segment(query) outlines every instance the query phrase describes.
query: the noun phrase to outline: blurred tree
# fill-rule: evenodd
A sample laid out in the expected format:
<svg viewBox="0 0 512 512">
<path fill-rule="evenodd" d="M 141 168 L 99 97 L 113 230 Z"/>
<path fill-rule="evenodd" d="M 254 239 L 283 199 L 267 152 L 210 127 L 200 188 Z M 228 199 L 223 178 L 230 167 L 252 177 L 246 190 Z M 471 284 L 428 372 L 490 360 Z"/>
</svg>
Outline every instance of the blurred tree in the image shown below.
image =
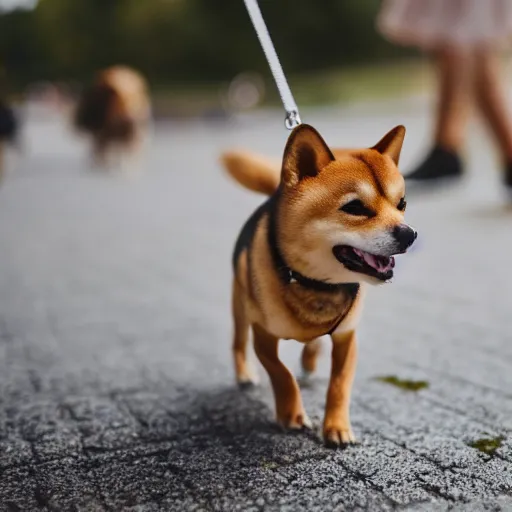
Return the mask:
<svg viewBox="0 0 512 512">
<path fill-rule="evenodd" d="M 15 87 L 32 80 L 42 72 L 42 54 L 40 50 L 40 43 L 35 30 L 34 19 L 32 13 L 22 10 L 17 10 L 0 14 L 0 81 L 6 81 L 11 88 Z"/>
<path fill-rule="evenodd" d="M 64 77 L 69 76 L 79 78 L 88 75 L 99 67 L 107 66 L 118 59 L 123 43 L 119 36 L 117 19 L 119 10 L 126 4 L 125 0 L 41 0 L 33 13 L 38 31 L 42 40 L 48 63 L 47 72 L 48 78 Z"/>
<path fill-rule="evenodd" d="M 85 79 L 97 69 L 114 63 L 133 65 L 148 75 L 153 83 L 164 85 L 178 81 L 225 80 L 242 71 L 255 70 L 268 74 L 267 66 L 242 0 L 40 0 L 35 10 L 0 14 L 0 57 L 10 71 L 23 82 L 36 76 L 46 79 Z M 290 1 L 260 0 L 261 7 L 286 72 L 304 72 L 393 57 L 404 53 L 381 40 L 374 30 L 374 19 L 381 0 L 298 0 Z"/>
</svg>

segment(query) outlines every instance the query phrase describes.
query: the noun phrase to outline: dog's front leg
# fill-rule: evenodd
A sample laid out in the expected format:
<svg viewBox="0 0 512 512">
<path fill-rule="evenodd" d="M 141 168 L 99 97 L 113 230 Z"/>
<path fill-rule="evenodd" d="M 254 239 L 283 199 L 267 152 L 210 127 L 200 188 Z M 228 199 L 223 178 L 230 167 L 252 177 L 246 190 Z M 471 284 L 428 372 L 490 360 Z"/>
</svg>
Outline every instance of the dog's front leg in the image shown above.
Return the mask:
<svg viewBox="0 0 512 512">
<path fill-rule="evenodd" d="M 332 334 L 333 343 L 331 376 L 327 396 L 327 400 L 323 431 L 324 439 L 327 445 L 336 447 L 356 442 L 351 428 L 349 411 L 351 390 L 356 368 L 357 356 L 357 348 L 355 330 L 341 334 Z"/>
<path fill-rule="evenodd" d="M 304 410 L 298 385 L 293 375 L 279 359 L 278 354 L 278 347 L 279 339 L 268 333 L 263 329 L 257 325 L 253 325 L 254 341 L 254 346 L 256 354 L 262 364 L 270 377 L 274 393 L 276 408 L 277 421 L 285 428 L 298 429 L 305 427 L 311 427 L 311 423 Z"/>
</svg>

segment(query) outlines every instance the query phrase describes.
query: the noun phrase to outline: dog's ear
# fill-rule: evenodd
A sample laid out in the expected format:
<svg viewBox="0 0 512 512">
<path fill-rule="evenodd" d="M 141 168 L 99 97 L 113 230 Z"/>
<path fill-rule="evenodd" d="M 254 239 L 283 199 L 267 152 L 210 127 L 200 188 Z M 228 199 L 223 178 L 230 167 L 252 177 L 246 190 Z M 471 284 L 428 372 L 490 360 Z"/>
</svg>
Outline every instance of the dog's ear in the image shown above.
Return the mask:
<svg viewBox="0 0 512 512">
<path fill-rule="evenodd" d="M 387 133 L 376 145 L 371 148 L 384 155 L 390 156 L 397 166 L 398 165 L 403 143 L 406 132 L 405 126 L 399 125 Z"/>
<path fill-rule="evenodd" d="M 287 186 L 293 186 L 299 183 L 303 179 L 307 177 L 314 177 L 327 165 L 335 159 L 332 153 L 323 139 L 317 131 L 312 127 L 305 124 L 301 124 L 293 130 L 286 145 L 283 158 L 282 173 L 282 182 Z"/>
</svg>

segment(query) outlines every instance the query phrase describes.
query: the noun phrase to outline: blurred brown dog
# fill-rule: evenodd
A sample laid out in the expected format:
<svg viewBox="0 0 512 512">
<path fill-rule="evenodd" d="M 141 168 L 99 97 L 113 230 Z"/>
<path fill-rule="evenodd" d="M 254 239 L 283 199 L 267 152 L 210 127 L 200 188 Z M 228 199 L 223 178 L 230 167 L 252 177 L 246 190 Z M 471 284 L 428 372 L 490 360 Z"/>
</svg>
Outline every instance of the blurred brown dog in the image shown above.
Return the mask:
<svg viewBox="0 0 512 512">
<path fill-rule="evenodd" d="M 146 83 L 141 74 L 134 70 L 123 66 L 115 66 L 99 72 L 92 85 L 85 90 L 77 105 L 74 122 L 77 129 L 89 135 L 92 141 L 92 150 L 94 159 L 97 164 L 103 165 L 107 164 L 107 158 L 112 149 L 117 149 L 123 153 L 134 153 L 140 146 L 150 118 L 150 103 Z"/>
<path fill-rule="evenodd" d="M 288 428 L 310 427 L 295 378 L 278 358 L 278 339 L 294 339 L 304 342 L 302 365 L 305 372 L 314 372 L 319 351 L 318 337 L 330 335 L 333 343 L 332 366 L 323 430 L 324 440 L 328 445 L 339 446 L 354 442 L 349 416 L 349 404 L 356 363 L 356 329 L 361 312 L 366 284 L 384 283 L 393 277 L 394 255 L 406 252 L 416 238 L 416 232 L 403 222 L 406 205 L 404 180 L 397 167 L 405 133 L 404 126 L 396 127 L 371 149 L 331 151 L 317 131 L 308 125 L 301 125 L 292 132 L 285 149 L 281 170 L 278 165 L 245 152 L 231 152 L 223 155 L 223 163 L 233 177 L 248 188 L 271 196 L 245 224 L 237 241 L 233 258 L 234 272 L 232 303 L 234 322 L 234 363 L 239 384 L 255 383 L 255 376 L 248 366 L 246 358 L 248 331 L 252 327 L 255 352 L 268 373 L 273 387 L 278 422 Z"/>
</svg>

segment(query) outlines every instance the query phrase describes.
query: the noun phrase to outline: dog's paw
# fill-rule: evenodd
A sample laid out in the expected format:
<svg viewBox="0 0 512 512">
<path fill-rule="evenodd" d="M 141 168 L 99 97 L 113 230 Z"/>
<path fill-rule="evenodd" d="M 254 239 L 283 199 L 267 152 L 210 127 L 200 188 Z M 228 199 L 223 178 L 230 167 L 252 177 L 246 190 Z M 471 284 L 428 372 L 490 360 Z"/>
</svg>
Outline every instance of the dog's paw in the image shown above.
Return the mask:
<svg viewBox="0 0 512 512">
<path fill-rule="evenodd" d="M 324 429 L 323 438 L 326 446 L 330 448 L 344 448 L 350 445 L 358 444 L 357 443 L 356 439 L 350 427 L 346 428 L 328 427 Z"/>
<path fill-rule="evenodd" d="M 285 429 L 291 430 L 295 430 L 312 429 L 313 425 L 310 419 L 304 411 L 301 411 L 296 413 L 294 412 L 285 413 L 278 416 L 277 420 L 280 425 Z"/>
<path fill-rule="evenodd" d="M 300 374 L 299 379 L 302 382 L 306 383 L 310 383 L 314 378 L 314 372 L 308 371 L 303 369 Z"/>
<path fill-rule="evenodd" d="M 238 388 L 243 391 L 248 390 L 249 390 L 257 386 L 257 382 L 254 381 L 250 379 L 246 380 L 237 379 Z"/>
<path fill-rule="evenodd" d="M 259 384 L 259 380 L 256 374 L 252 373 L 253 372 L 249 372 L 242 375 L 238 375 L 237 378 L 237 383 L 240 389 L 243 390 L 249 389 L 254 387 L 258 385 Z"/>
<path fill-rule="evenodd" d="M 251 388 L 259 384 L 259 379 L 257 374 L 253 368 L 251 364 L 246 364 L 241 369 L 237 369 L 237 373 L 236 378 L 239 388 L 243 390 Z"/>
<path fill-rule="evenodd" d="M 303 370 L 299 376 L 298 375 L 297 381 L 299 385 L 299 387 L 304 388 L 312 388 L 315 384 L 315 378 L 314 373 L 305 371 Z"/>
</svg>

